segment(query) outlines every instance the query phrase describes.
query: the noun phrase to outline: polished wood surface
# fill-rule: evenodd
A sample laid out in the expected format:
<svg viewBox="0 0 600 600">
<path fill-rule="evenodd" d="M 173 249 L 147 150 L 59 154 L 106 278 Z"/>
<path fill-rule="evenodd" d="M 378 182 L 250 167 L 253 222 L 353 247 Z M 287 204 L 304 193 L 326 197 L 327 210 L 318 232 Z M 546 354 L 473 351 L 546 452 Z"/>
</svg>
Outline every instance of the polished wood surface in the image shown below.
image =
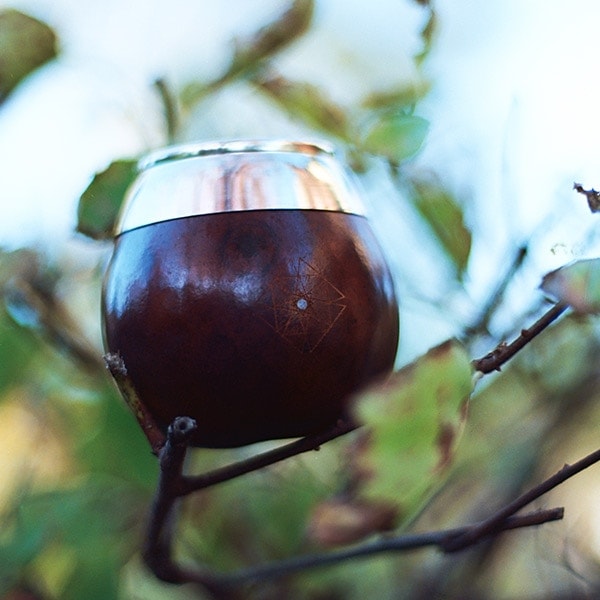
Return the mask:
<svg viewBox="0 0 600 600">
<path fill-rule="evenodd" d="M 121 355 L 141 399 L 163 429 L 178 415 L 196 418 L 199 430 L 193 444 L 208 447 L 234 447 L 262 440 L 300 436 L 317 432 L 343 416 L 350 395 L 370 380 L 392 369 L 398 341 L 398 310 L 391 277 L 367 220 L 362 216 L 319 210 L 256 210 L 189 217 L 148 225 L 122 234 L 116 240 L 103 291 L 103 312 L 106 349 Z"/>
</svg>

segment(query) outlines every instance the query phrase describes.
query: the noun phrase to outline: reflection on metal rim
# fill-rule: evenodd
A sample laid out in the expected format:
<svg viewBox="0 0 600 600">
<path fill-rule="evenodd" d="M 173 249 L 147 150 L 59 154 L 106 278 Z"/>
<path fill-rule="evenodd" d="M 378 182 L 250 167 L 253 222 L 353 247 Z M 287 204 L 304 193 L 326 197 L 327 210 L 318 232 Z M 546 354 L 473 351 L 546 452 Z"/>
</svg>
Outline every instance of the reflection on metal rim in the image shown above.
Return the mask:
<svg viewBox="0 0 600 600">
<path fill-rule="evenodd" d="M 360 214 L 364 214 L 364 209 L 351 173 L 336 158 L 333 149 L 326 144 L 277 140 L 241 140 L 224 142 L 210 142 L 175 146 L 156 151 L 141 160 L 139 164 L 140 174 L 128 191 L 117 227 L 117 234 L 146 225 L 176 218 L 235 211 L 289 209 L 324 210 Z"/>
<path fill-rule="evenodd" d="M 152 152 L 141 159 L 138 164 L 138 169 L 143 170 L 161 163 L 165 162 L 202 156 L 237 153 L 268 152 L 297 152 L 310 155 L 325 154 L 334 155 L 334 148 L 326 142 L 292 141 L 274 139 L 272 140 L 266 139 L 264 140 L 239 140 L 199 142 L 166 147 Z"/>
</svg>

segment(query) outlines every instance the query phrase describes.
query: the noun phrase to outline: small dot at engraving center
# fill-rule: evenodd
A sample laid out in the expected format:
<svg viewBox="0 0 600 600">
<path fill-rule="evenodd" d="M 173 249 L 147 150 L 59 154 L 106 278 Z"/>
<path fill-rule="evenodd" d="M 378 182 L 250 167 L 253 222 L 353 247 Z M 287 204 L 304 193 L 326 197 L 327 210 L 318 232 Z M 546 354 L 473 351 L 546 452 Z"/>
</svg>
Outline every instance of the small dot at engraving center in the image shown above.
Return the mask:
<svg viewBox="0 0 600 600">
<path fill-rule="evenodd" d="M 297 308 L 301 310 L 305 310 L 308 306 L 308 302 L 305 298 L 301 298 L 297 300 L 296 304 Z"/>
</svg>

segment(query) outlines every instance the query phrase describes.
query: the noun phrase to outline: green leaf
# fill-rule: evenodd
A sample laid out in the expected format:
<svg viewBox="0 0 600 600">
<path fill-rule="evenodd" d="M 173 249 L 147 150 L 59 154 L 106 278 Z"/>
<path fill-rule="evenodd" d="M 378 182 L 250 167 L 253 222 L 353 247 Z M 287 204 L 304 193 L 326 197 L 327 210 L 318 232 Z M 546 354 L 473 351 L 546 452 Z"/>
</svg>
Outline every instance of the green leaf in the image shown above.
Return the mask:
<svg viewBox="0 0 600 600">
<path fill-rule="evenodd" d="M 13 9 L 0 10 L 0 102 L 27 76 L 33 71 L 57 55 L 57 39 L 53 30 L 47 25 L 25 14 Z"/>
<path fill-rule="evenodd" d="M 81 233 L 96 240 L 112 238 L 119 211 L 127 189 L 136 177 L 137 172 L 136 168 L 137 160 L 130 159 L 112 162 L 107 169 L 95 175 L 92 181 L 79 200 L 77 230 Z"/>
<path fill-rule="evenodd" d="M 577 312 L 587 314 L 596 314 L 600 312 L 600 259 L 589 259 L 578 261 L 549 273 L 543 279 L 541 288 L 558 300 L 567 303 Z"/>
<path fill-rule="evenodd" d="M 414 199 L 414 204 L 421 216 L 430 228 L 454 265 L 458 275 L 461 277 L 467 265 L 471 250 L 472 236 L 465 223 L 462 208 L 447 190 L 438 183 L 431 180 L 417 180 L 412 182 L 415 190 Z"/>
<path fill-rule="evenodd" d="M 13 585 L 18 581 L 25 567 L 35 559 L 44 546 L 45 540 L 45 531 L 41 528 L 25 530 L 17 526 L 15 534 L 13 534 L 10 540 L 4 540 L 0 545 L 0 594 L 4 594 L 8 592 Z M 6 521 L 2 524 L 6 527 Z"/>
<path fill-rule="evenodd" d="M 429 123 L 426 119 L 414 115 L 399 113 L 390 114 L 386 113 L 379 118 L 368 130 L 365 135 L 361 146 L 364 151 L 374 154 L 384 156 L 396 163 L 399 163 L 417 153 L 424 141 L 429 129 Z"/>
<path fill-rule="evenodd" d="M 22 249 L 14 252 L 0 252 L 0 396 L 8 388 L 28 380 L 32 374 L 29 368 L 33 358 L 40 352 L 40 344 L 31 331 L 19 325 L 12 310 L 9 290 L 12 286 L 12 282 L 24 273 L 35 271 L 38 267 L 37 257 L 33 251 Z M 29 313 L 20 315 L 24 320 L 36 318 Z"/>
<path fill-rule="evenodd" d="M 465 418 L 467 401 L 472 391 L 472 365 L 464 348 L 456 342 L 448 341 L 433 349 L 413 363 L 394 374 L 385 384 L 367 391 L 355 404 L 354 411 L 358 422 L 366 425 L 365 437 L 356 445 L 352 462 L 360 488 L 360 497 L 375 502 L 387 502 L 397 507 L 400 518 L 413 514 L 440 482 L 452 463 L 457 442 Z"/>
<path fill-rule="evenodd" d="M 19 520 L 24 531 L 44 527 L 48 533 L 48 539 L 59 539 L 70 546 L 83 548 L 103 537 L 128 529 L 138 516 L 139 502 L 141 498 L 138 488 L 120 479 L 95 473 L 93 477 L 82 481 L 71 487 L 28 495 L 22 499 L 19 508 Z"/>
<path fill-rule="evenodd" d="M 23 550 L 23 561 L 30 561 L 41 554 L 51 552 L 58 558 L 64 552 L 70 554 L 73 564 L 61 586 L 60 597 L 66 600 L 84 598 L 117 598 L 119 568 L 123 565 L 136 543 L 136 524 L 142 516 L 139 503 L 140 497 L 136 490 L 121 480 L 96 476 L 64 489 L 26 496 L 21 500 L 16 521 L 15 540 L 31 539 L 32 551 L 27 553 Z"/>
<path fill-rule="evenodd" d="M 79 600 L 84 598 L 88 600 L 117 600 L 121 597 L 119 593 L 120 583 L 119 578 L 123 558 L 113 549 L 109 543 L 105 543 L 99 546 L 90 546 L 78 555 L 77 565 L 67 583 L 66 588 L 62 591 L 61 598 L 65 600 Z"/>
<path fill-rule="evenodd" d="M 16 325 L 3 308 L 0 308 L 0 395 L 8 388 L 28 379 L 28 367 L 39 348 L 37 341 L 30 332 Z"/>
<path fill-rule="evenodd" d="M 307 83 L 291 81 L 283 77 L 272 75 L 268 77 L 257 78 L 254 83 L 294 119 L 300 119 L 310 127 L 342 139 L 349 139 L 349 125 L 347 117 L 343 109 L 326 97 L 318 87 Z"/>
<path fill-rule="evenodd" d="M 104 392 L 102 399 L 95 405 L 95 421 L 98 427 L 96 434 L 87 438 L 77 449 L 77 457 L 85 464 L 87 469 L 96 473 L 105 473 L 116 478 L 130 481 L 149 491 L 154 489 L 158 475 L 158 462 L 155 456 L 151 453 L 148 442 L 133 416 L 112 386 Z"/>
</svg>

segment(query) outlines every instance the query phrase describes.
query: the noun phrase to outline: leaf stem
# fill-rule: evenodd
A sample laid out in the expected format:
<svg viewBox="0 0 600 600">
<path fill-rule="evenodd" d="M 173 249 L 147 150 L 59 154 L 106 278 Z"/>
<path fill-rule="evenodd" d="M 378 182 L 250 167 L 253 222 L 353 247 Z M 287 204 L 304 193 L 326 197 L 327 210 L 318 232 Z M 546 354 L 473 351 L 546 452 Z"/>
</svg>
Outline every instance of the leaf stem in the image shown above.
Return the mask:
<svg viewBox="0 0 600 600">
<path fill-rule="evenodd" d="M 164 113 L 166 133 L 168 142 L 172 144 L 175 140 L 179 126 L 179 115 L 177 107 L 177 103 L 167 83 L 164 78 L 159 78 L 154 81 L 154 86 L 158 93 L 162 102 Z"/>
</svg>

